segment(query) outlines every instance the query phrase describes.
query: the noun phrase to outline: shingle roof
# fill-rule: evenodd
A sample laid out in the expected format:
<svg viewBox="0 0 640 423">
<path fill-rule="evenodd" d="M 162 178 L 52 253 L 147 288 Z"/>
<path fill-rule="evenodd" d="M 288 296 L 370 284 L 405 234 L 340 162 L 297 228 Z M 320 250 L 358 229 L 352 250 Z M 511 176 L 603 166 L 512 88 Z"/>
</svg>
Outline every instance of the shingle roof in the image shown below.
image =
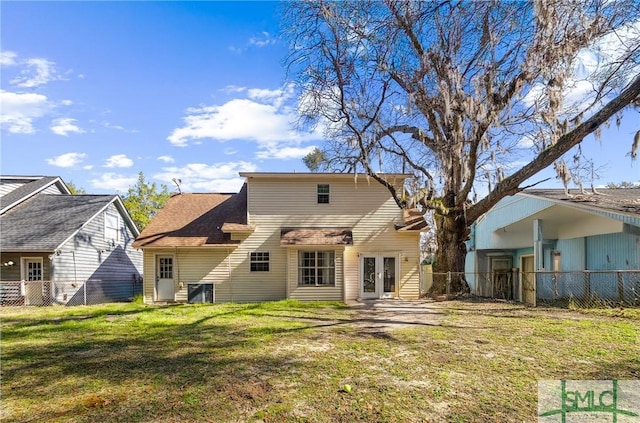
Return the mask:
<svg viewBox="0 0 640 423">
<path fill-rule="evenodd" d="M 52 251 L 57 248 L 85 223 L 103 208 L 113 201 L 118 196 L 112 195 L 67 195 L 39 194 L 34 197 L 13 208 L 0 217 L 0 244 L 3 251 L 18 251 L 37 250 Z"/>
<path fill-rule="evenodd" d="M 584 195 L 577 190 L 570 191 L 568 197 L 563 189 L 530 189 L 523 191 L 523 194 L 533 195 L 555 201 L 578 205 L 584 207 L 591 207 L 610 211 L 640 215 L 640 188 L 624 188 L 608 189 L 602 188 L 596 190 L 598 194 L 587 191 Z"/>
<path fill-rule="evenodd" d="M 174 195 L 152 220 L 137 238 L 133 245 L 138 248 L 151 247 L 178 247 L 229 245 L 237 245 L 240 241 L 232 241 L 229 233 L 223 233 L 222 226 L 226 223 L 231 223 L 243 225 L 247 225 L 247 193 L 245 184 L 238 194 L 205 193 L 185 194 Z"/>
<path fill-rule="evenodd" d="M 352 229 L 348 228 L 283 228 L 281 231 L 281 239 L 280 244 L 284 246 L 305 245 L 322 246 L 349 245 L 353 245 Z"/>
<path fill-rule="evenodd" d="M 59 177 L 50 177 L 46 176 L 34 180 L 31 182 L 27 182 L 10 192 L 0 198 L 0 210 L 5 211 L 4 209 L 21 200 L 26 199 L 30 196 L 38 192 L 55 181 Z M 18 177 L 11 179 L 20 179 Z"/>
<path fill-rule="evenodd" d="M 411 209 L 403 209 L 403 225 L 396 225 L 396 229 L 399 231 L 421 231 L 427 228 L 428 226 L 427 222 L 425 221 L 423 213 L 417 208 Z"/>
</svg>

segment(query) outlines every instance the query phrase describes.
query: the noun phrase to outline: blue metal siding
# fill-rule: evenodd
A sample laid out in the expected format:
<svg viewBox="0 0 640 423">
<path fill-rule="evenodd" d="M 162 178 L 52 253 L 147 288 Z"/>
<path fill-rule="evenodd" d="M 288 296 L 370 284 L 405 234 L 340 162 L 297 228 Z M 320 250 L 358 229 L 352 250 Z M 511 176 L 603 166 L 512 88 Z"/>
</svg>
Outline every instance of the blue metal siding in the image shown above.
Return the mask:
<svg viewBox="0 0 640 423">
<path fill-rule="evenodd" d="M 494 231 L 530 216 L 553 205 L 554 203 L 544 200 L 521 196 L 513 196 L 500 200 L 477 224 L 475 230 L 475 237 L 474 244 L 476 249 L 499 248 L 499 246 L 493 245 L 493 241 L 492 236 Z"/>
<path fill-rule="evenodd" d="M 586 244 L 587 270 L 633 270 L 640 269 L 640 236 L 620 233 L 615 234 L 611 234 L 588 237 Z"/>
<path fill-rule="evenodd" d="M 579 238 L 567 239 L 559 239 L 557 242 L 556 248 L 561 254 L 561 271 L 568 271 L 585 270 L 585 240 L 584 236 Z"/>
</svg>

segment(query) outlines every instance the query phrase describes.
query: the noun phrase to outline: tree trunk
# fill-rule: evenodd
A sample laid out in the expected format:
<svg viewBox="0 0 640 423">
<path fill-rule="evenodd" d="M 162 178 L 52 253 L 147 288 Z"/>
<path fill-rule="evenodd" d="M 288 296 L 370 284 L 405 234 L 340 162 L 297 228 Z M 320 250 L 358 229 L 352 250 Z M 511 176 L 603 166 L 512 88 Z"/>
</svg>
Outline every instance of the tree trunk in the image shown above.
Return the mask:
<svg viewBox="0 0 640 423">
<path fill-rule="evenodd" d="M 430 290 L 429 294 L 459 293 L 468 291 L 468 286 L 464 277 L 465 260 L 467 251 L 465 241 L 468 239 L 469 231 L 464 214 L 464 210 L 459 212 L 453 212 L 445 216 L 439 214 L 435 214 L 434 218 L 436 225 L 437 253 L 434 268 L 434 277 L 433 284 Z M 452 272 L 449 279 L 447 272 Z M 447 283 L 450 283 L 449 290 L 447 290 Z"/>
</svg>

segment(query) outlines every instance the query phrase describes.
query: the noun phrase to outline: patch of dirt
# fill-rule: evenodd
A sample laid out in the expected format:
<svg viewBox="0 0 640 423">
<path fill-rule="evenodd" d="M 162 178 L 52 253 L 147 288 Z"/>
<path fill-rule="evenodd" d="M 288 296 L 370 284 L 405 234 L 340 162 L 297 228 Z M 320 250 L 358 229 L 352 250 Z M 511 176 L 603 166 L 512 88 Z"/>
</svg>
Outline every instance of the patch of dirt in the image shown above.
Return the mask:
<svg viewBox="0 0 640 423">
<path fill-rule="evenodd" d="M 443 323 L 446 316 L 470 314 L 505 317 L 530 317 L 537 316 L 549 318 L 580 320 L 590 318 L 589 316 L 572 310 L 549 308 L 532 308 L 519 303 L 506 301 L 478 299 L 474 298 L 445 301 L 437 301 L 424 299 L 413 301 L 392 299 L 376 300 L 367 300 L 349 303 L 354 312 L 352 323 L 356 325 L 362 334 L 378 338 L 389 337 L 392 331 L 399 328 L 427 326 L 451 326 L 451 323 Z M 473 323 L 459 324 L 456 327 L 473 327 Z"/>
</svg>

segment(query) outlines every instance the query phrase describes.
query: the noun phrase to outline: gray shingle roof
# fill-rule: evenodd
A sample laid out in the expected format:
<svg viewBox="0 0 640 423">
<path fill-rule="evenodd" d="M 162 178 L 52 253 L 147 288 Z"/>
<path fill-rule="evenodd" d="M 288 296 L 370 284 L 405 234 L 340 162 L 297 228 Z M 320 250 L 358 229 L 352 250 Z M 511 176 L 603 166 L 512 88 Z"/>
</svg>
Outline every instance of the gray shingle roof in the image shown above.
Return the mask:
<svg viewBox="0 0 640 423">
<path fill-rule="evenodd" d="M 587 189 L 584 194 L 576 190 L 570 190 L 568 197 L 563 189 L 526 189 L 523 193 L 569 204 L 575 204 L 584 207 L 600 209 L 621 213 L 627 213 L 640 215 L 640 188 L 618 188 L 612 189 L 602 188 L 597 190 L 598 195 L 593 193 Z"/>
<path fill-rule="evenodd" d="M 115 199 L 116 195 L 58 195 L 38 194 L 33 198 L 13 208 L 0 217 L 0 246 L 3 251 L 18 251 L 37 250 L 52 251 L 58 247 L 93 216 Z"/>
<path fill-rule="evenodd" d="M 0 210 L 3 210 L 7 207 L 38 192 L 44 187 L 50 184 L 59 177 L 50 177 L 46 176 L 30 182 L 28 182 L 8 193 L 0 198 Z"/>
</svg>

